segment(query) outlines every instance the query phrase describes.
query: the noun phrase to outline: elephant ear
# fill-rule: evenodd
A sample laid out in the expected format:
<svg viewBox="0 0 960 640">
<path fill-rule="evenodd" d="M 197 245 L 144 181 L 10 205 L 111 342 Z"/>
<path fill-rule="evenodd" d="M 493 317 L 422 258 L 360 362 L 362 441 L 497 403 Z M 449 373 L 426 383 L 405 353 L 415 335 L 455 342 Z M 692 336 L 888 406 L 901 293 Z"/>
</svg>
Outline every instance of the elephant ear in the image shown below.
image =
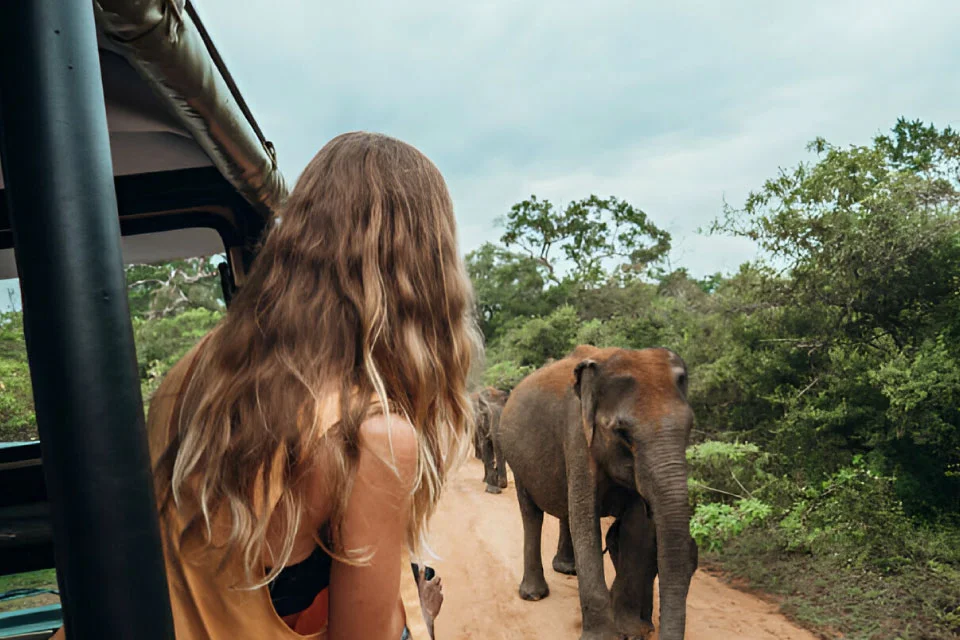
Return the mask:
<svg viewBox="0 0 960 640">
<path fill-rule="evenodd" d="M 596 392 L 596 382 L 598 375 L 598 365 L 594 360 L 586 359 L 577 364 L 574 371 L 575 378 L 574 389 L 581 403 L 581 424 L 586 440 L 588 448 L 592 445 L 595 430 Z"/>
</svg>

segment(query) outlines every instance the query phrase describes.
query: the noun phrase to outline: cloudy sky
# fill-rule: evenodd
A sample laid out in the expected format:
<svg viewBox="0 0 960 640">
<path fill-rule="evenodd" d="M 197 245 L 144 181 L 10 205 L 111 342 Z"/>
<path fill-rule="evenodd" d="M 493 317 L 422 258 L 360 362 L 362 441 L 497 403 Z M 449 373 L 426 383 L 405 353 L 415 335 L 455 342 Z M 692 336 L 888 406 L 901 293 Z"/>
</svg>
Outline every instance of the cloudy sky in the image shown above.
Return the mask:
<svg viewBox="0 0 960 640">
<path fill-rule="evenodd" d="M 200 14 L 264 131 L 277 147 L 282 167 L 291 184 L 314 153 L 330 138 L 349 129 L 380 131 L 412 143 L 433 159 L 447 177 L 456 205 L 463 252 L 501 235 L 493 221 L 530 193 L 562 203 L 592 194 L 624 197 L 674 234 L 673 264 L 687 266 L 695 275 L 731 270 L 754 255 L 754 247 L 744 241 L 697 235 L 696 229 L 717 217 L 724 199 L 736 206 L 767 177 L 808 157 L 804 144 L 819 134 L 836 143 L 866 143 L 900 116 L 960 127 L 960 3 L 955 0 L 690 1 L 660 2 L 597 0 L 592 2 L 505 0 L 470 2 L 360 0 L 349 4 L 308 0 L 196 0 Z"/>
</svg>

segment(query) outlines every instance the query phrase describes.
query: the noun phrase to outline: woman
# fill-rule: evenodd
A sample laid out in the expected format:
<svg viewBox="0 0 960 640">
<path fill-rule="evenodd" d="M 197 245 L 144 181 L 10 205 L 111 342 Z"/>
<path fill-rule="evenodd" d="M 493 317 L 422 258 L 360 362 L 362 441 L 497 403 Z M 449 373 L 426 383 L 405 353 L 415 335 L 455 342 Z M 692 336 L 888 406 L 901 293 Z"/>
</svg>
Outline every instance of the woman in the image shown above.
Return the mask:
<svg viewBox="0 0 960 640">
<path fill-rule="evenodd" d="M 400 597 L 407 580 L 418 593 L 410 574 L 411 558 L 424 552 L 424 535 L 448 471 L 471 441 L 472 418 L 465 380 L 480 343 L 472 318 L 472 293 L 457 247 L 452 201 L 438 169 L 415 148 L 387 136 L 351 132 L 329 142 L 308 165 L 268 234 L 246 280 L 222 322 L 170 371 L 151 403 L 148 424 L 176 632 L 179 640 L 245 638 L 395 639 L 407 634 L 408 617 L 421 614 Z M 298 626 L 301 616 L 324 607 L 326 620 Z"/>
</svg>

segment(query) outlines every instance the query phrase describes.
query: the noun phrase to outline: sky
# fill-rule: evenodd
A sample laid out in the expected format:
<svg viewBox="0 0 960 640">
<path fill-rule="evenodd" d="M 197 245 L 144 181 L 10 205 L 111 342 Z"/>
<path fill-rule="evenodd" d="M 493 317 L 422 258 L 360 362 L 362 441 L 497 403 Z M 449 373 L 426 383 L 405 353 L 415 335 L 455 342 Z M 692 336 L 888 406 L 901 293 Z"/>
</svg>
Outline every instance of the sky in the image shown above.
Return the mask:
<svg viewBox="0 0 960 640">
<path fill-rule="evenodd" d="M 955 0 L 672 1 L 612 0 L 579 1 L 483 0 L 478 2 L 359 0 L 338 3 L 313 0 L 193 0 L 202 19 L 266 136 L 276 145 L 282 170 L 291 185 L 316 151 L 338 133 L 360 129 L 390 134 L 417 146 L 435 162 L 446 178 L 455 203 L 461 249 L 465 253 L 502 235 L 494 221 L 531 193 L 560 205 L 593 194 L 627 199 L 673 235 L 672 267 L 686 266 L 694 276 L 733 271 L 757 254 L 749 240 L 697 234 L 721 213 L 724 201 L 736 206 L 780 169 L 813 158 L 805 144 L 818 135 L 838 144 L 866 144 L 902 116 L 960 128 L 960 3 Z"/>
<path fill-rule="evenodd" d="M 805 144 L 818 135 L 838 144 L 867 144 L 901 116 L 960 127 L 960 39 L 960 4 L 954 0 L 772 2 L 768 0 L 653 3 L 635 0 L 446 2 L 365 0 L 342 4 L 312 0 L 195 0 L 199 13 L 267 137 L 276 144 L 282 170 L 291 184 L 318 149 L 338 133 L 360 129 L 390 134 L 418 147 L 436 163 L 446 178 L 456 206 L 461 249 L 465 253 L 503 234 L 494 221 L 531 193 L 561 204 L 593 194 L 625 198 L 674 235 L 673 266 L 685 266 L 696 276 L 735 269 L 757 252 L 749 241 L 697 234 L 720 214 L 724 200 L 737 207 L 779 169 L 813 158 Z"/>
</svg>

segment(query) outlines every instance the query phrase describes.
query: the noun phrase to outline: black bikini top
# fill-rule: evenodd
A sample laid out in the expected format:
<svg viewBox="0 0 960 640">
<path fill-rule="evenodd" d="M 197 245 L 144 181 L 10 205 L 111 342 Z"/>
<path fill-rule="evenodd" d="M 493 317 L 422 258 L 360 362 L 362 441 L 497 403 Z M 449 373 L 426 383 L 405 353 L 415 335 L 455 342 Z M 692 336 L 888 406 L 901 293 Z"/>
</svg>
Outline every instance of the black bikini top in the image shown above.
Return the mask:
<svg viewBox="0 0 960 640">
<path fill-rule="evenodd" d="M 318 545 L 308 558 L 296 564 L 285 567 L 269 585 L 269 591 L 274 608 L 281 617 L 300 613 L 310 607 L 319 593 L 329 586 L 332 558 Z M 420 579 L 418 563 L 410 563 L 415 582 L 419 583 Z M 434 568 L 425 565 L 424 579 L 430 580 L 435 576 Z"/>
<path fill-rule="evenodd" d="M 308 558 L 298 563 L 285 567 L 269 585 L 269 591 L 275 610 L 282 617 L 302 612 L 310 607 L 319 593 L 329 586 L 332 558 L 318 545 Z"/>
</svg>

